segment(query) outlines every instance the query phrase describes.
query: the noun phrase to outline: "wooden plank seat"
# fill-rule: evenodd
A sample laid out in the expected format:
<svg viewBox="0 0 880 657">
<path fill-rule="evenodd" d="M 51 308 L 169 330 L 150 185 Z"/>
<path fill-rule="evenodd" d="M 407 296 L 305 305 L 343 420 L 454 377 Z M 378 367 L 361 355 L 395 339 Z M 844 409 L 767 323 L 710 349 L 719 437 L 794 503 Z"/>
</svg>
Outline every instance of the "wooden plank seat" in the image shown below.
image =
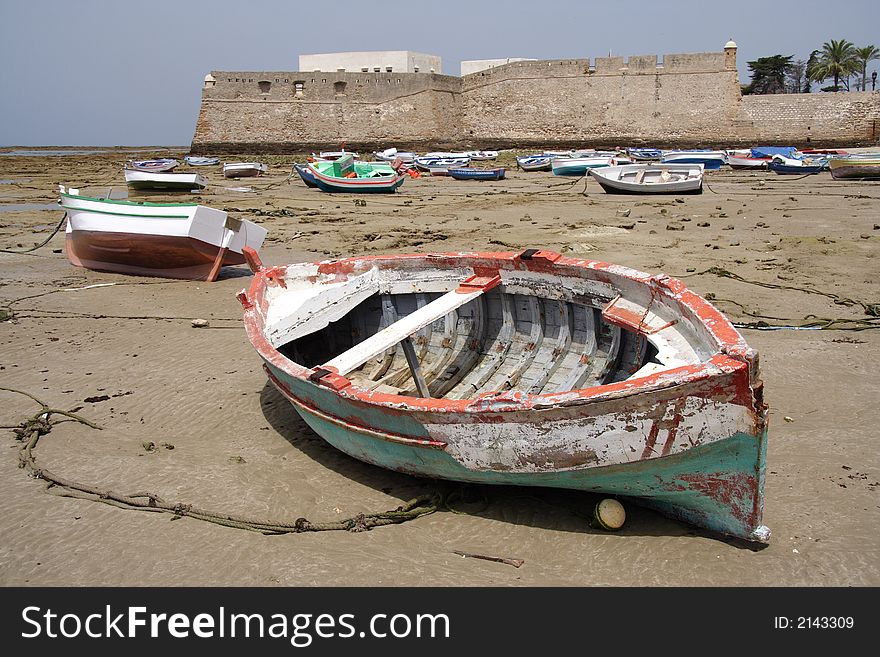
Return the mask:
<svg viewBox="0 0 880 657">
<path fill-rule="evenodd" d="M 400 319 L 322 365 L 322 369 L 334 371 L 340 376 L 344 376 L 368 361 L 405 340 L 427 325 L 445 316 L 497 286 L 501 282 L 498 275 L 489 277 L 473 276 L 467 279 L 458 287 Z"/>
</svg>

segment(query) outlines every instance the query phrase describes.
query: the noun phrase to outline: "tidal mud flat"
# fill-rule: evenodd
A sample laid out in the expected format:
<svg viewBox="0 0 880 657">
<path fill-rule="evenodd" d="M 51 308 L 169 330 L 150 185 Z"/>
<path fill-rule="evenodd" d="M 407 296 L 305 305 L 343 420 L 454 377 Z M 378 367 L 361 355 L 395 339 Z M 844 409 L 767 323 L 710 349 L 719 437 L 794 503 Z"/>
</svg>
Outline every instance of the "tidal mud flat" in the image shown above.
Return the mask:
<svg viewBox="0 0 880 657">
<path fill-rule="evenodd" d="M 28 392 L 52 406 L 73 411 L 104 428 L 100 432 L 75 422 L 62 423 L 42 438 L 35 452 L 38 465 L 67 478 L 124 494 L 148 491 L 164 499 L 241 516 L 288 522 L 304 517 L 319 523 L 389 509 L 425 492 L 453 493 L 450 508 L 406 523 L 357 533 L 340 531 L 269 536 L 171 515 L 130 511 L 87 500 L 59 496 L 17 467 L 20 443 L 8 429 L 0 469 L 0 582 L 4 585 L 606 585 L 839 586 L 880 584 L 880 409 L 876 365 L 880 356 L 879 299 L 880 182 L 833 181 L 828 173 L 801 178 L 765 172 L 709 171 L 700 196 L 608 196 L 593 179 L 570 179 L 517 171 L 507 152 L 497 164 L 509 166 L 505 181 L 479 182 L 426 177 L 407 180 L 396 195 L 326 195 L 289 176 L 294 157 L 268 156 L 269 176 L 227 181 L 218 166 L 197 169 L 212 182 L 198 201 L 260 223 L 270 231 L 260 255 L 267 265 L 365 254 L 543 249 L 677 276 L 728 314 L 759 353 L 770 420 L 764 523 L 774 532 L 769 547 L 756 550 L 628 503 L 624 529 L 611 534 L 589 526 L 589 516 L 599 496 L 570 491 L 468 486 L 418 479 L 354 461 L 318 438 L 269 384 L 243 329 L 236 293 L 250 281 L 247 267 L 225 268 L 215 284 L 132 277 L 73 268 L 63 252 L 63 230 L 31 254 L 1 253 L 0 386 Z M 47 237 L 63 215 L 54 205 L 59 182 L 97 196 L 124 196 L 122 165 L 131 154 L 114 151 L 60 156 L 0 156 L 0 249 L 25 250 Z M 2 425 L 13 426 L 40 409 L 31 399 L 2 390 Z M 132 200 L 189 201 L 193 195 L 137 195 Z M 520 565 L 462 557 L 457 551 L 523 561 Z M 208 320 L 207 328 L 192 328 L 196 318 Z"/>
</svg>

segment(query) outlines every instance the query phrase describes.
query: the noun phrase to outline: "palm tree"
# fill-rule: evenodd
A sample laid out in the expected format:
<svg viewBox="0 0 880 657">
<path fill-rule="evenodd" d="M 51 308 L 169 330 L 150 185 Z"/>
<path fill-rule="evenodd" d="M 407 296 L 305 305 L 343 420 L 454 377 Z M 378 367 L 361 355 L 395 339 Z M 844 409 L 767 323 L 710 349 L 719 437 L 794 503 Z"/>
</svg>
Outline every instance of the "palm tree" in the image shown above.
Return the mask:
<svg viewBox="0 0 880 657">
<path fill-rule="evenodd" d="M 810 78 L 816 81 L 820 81 L 832 77 L 834 81 L 833 90 L 838 92 L 840 77 L 847 78 L 859 69 L 859 65 L 854 44 L 844 39 L 838 40 L 826 41 L 819 52 L 818 59 L 809 74 Z"/>
<path fill-rule="evenodd" d="M 860 66 L 862 76 L 861 85 L 862 91 L 866 90 L 866 75 L 868 63 L 874 60 L 880 59 L 880 49 L 872 45 L 859 48 L 854 49 L 856 59 Z"/>
</svg>

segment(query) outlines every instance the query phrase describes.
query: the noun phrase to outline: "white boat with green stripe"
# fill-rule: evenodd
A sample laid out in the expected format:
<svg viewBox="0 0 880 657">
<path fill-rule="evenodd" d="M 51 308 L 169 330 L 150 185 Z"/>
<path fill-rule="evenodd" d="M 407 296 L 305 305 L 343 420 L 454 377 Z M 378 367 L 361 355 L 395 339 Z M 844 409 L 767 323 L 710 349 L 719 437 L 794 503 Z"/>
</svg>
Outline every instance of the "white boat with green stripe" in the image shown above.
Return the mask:
<svg viewBox="0 0 880 657">
<path fill-rule="evenodd" d="M 96 198 L 79 194 L 79 190 L 60 187 L 60 204 L 67 212 L 66 242 L 68 258 L 74 265 L 96 270 L 162 277 L 212 281 L 216 279 L 222 266 L 244 264 L 243 248 L 247 246 L 259 251 L 267 233 L 266 229 L 248 220 L 229 217 L 227 212 L 192 203 L 151 203 Z"/>
</svg>

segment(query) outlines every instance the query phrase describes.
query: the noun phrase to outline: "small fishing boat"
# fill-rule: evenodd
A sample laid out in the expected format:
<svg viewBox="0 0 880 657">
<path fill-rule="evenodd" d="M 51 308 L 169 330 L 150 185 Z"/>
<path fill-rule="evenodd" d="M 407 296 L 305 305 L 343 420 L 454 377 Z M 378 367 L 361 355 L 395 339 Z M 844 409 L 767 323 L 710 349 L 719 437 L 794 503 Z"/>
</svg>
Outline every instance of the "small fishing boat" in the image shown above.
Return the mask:
<svg viewBox="0 0 880 657">
<path fill-rule="evenodd" d="M 469 166 L 470 158 L 466 157 L 421 156 L 416 158 L 414 162 L 415 167 L 423 171 L 429 172 L 433 175 L 447 175 L 449 167 L 456 168 L 460 168 Z"/>
<path fill-rule="evenodd" d="M 804 175 L 817 174 L 825 170 L 828 166 L 828 160 L 823 158 L 818 159 L 810 158 L 801 158 L 803 159 L 785 157 L 780 155 L 775 155 L 767 165 L 768 169 L 780 175 Z"/>
<path fill-rule="evenodd" d="M 678 151 L 664 151 L 660 160 L 661 163 L 682 164 L 703 164 L 705 170 L 715 170 L 720 169 L 721 165 L 726 161 L 726 153 L 722 151 L 698 150 L 682 150 Z"/>
<path fill-rule="evenodd" d="M 229 178 L 254 177 L 262 175 L 268 171 L 268 165 L 257 162 L 235 162 L 233 163 L 227 163 L 223 165 L 223 171 L 224 177 Z"/>
<path fill-rule="evenodd" d="M 449 168 L 447 171 L 448 175 L 457 180 L 502 180 L 505 176 L 505 168 L 474 168 L 468 167 L 466 168 Z"/>
<path fill-rule="evenodd" d="M 750 151 L 746 151 L 745 154 L 733 154 L 728 151 L 727 158 L 727 162 L 730 167 L 737 170 L 750 169 L 766 169 L 771 158 L 767 157 L 752 157 Z"/>
<path fill-rule="evenodd" d="M 525 156 L 516 156 L 517 166 L 524 171 L 547 171 L 551 170 L 551 161 L 555 155 L 549 154 L 536 154 Z"/>
<path fill-rule="evenodd" d="M 191 166 L 212 166 L 220 164 L 221 161 L 219 157 L 195 156 L 188 155 L 183 158 L 187 164 Z"/>
<path fill-rule="evenodd" d="M 247 220 L 229 217 L 226 212 L 196 204 L 137 202 L 103 199 L 80 195 L 78 190 L 60 186 L 60 203 L 67 215 L 66 250 L 70 262 L 77 266 L 95 270 L 169 278 L 215 281 L 222 266 L 244 264 L 243 250 L 246 245 L 256 252 L 260 248 L 267 233 L 266 229 Z"/>
<path fill-rule="evenodd" d="M 307 187 L 314 188 L 318 188 L 318 184 L 317 184 L 309 166 L 295 163 L 293 166 L 295 170 Z"/>
<path fill-rule="evenodd" d="M 345 151 L 344 149 L 339 151 L 322 151 L 316 156 L 313 154 L 316 160 L 332 161 L 337 160 L 346 156 L 351 155 L 357 161 L 361 156 L 357 153 Z"/>
<path fill-rule="evenodd" d="M 660 159 L 662 155 L 662 151 L 660 149 L 650 148 L 627 148 L 626 151 L 630 158 L 636 162 L 643 161 L 655 161 Z"/>
<path fill-rule="evenodd" d="M 203 190 L 208 184 L 208 180 L 199 174 L 191 173 L 151 172 L 129 169 L 124 169 L 125 180 L 128 187 L 135 190 L 193 191 Z"/>
<path fill-rule="evenodd" d="M 604 155 L 602 156 L 566 157 L 556 157 L 551 160 L 551 167 L 554 175 L 563 176 L 583 176 L 587 174 L 590 169 L 594 168 L 612 166 L 612 157 Z"/>
<path fill-rule="evenodd" d="M 497 159 L 499 153 L 496 151 L 467 151 L 463 154 L 468 157 L 474 161 L 484 161 Z"/>
<path fill-rule="evenodd" d="M 868 153 L 866 154 L 832 157 L 828 162 L 828 167 L 833 178 L 838 179 L 871 180 L 880 179 L 880 153 Z"/>
<path fill-rule="evenodd" d="M 414 152 L 399 151 L 395 148 L 390 148 L 383 151 L 373 153 L 374 157 L 378 160 L 386 162 L 394 162 L 395 160 L 399 160 L 404 164 L 412 164 L 417 156 Z"/>
<path fill-rule="evenodd" d="M 170 158 L 160 158 L 151 160 L 136 160 L 127 162 L 127 168 L 139 171 L 150 172 L 171 172 L 179 163 L 176 159 Z"/>
<path fill-rule="evenodd" d="M 590 174 L 608 194 L 702 194 L 703 172 L 703 164 L 651 164 L 633 164 L 590 169 Z"/>
<path fill-rule="evenodd" d="M 406 176 L 400 173 L 387 163 L 377 163 L 355 162 L 351 153 L 335 160 L 309 163 L 308 168 L 318 188 L 326 192 L 373 193 L 394 193 L 403 183 Z"/>
<path fill-rule="evenodd" d="M 769 541 L 769 531 L 762 523 L 767 436 L 767 408 L 763 402 L 757 354 L 719 311 L 676 279 L 662 274 L 653 276 L 620 266 L 531 249 L 518 253 L 440 253 L 362 257 L 264 268 L 256 254 L 246 253 L 254 275 L 250 288 L 239 293 L 248 338 L 262 359 L 270 381 L 316 433 L 338 449 L 368 463 L 414 475 L 474 483 L 557 487 L 625 496 L 702 527 L 756 542 Z"/>
</svg>

